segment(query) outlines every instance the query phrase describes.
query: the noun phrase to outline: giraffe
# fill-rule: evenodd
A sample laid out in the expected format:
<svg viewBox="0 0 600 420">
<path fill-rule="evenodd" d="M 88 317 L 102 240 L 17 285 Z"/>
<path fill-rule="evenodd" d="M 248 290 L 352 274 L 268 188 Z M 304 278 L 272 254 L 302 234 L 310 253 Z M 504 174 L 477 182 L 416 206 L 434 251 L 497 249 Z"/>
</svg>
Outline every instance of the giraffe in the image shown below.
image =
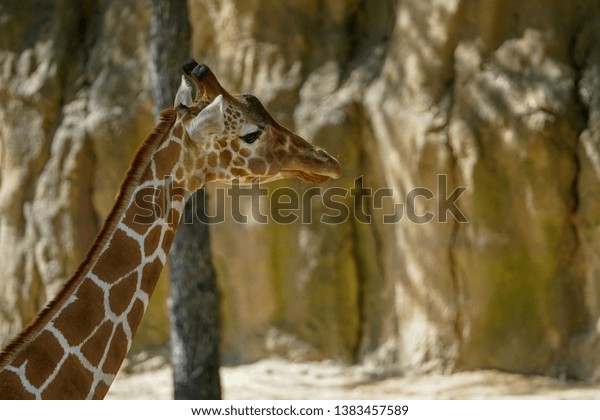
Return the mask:
<svg viewBox="0 0 600 420">
<path fill-rule="evenodd" d="M 37 316 L 0 354 L 0 399 L 99 399 L 105 396 L 127 353 L 165 262 L 187 198 L 207 182 L 239 180 L 244 183 L 295 177 L 310 183 L 320 183 L 340 177 L 341 169 L 336 159 L 277 123 L 254 96 L 248 94 L 232 95 L 225 90 L 208 67 L 191 60 L 182 65 L 182 83 L 177 94 L 174 107 L 163 111 L 158 125 L 137 151 L 118 192 L 113 208 L 83 262 L 54 298 Z"/>
</svg>

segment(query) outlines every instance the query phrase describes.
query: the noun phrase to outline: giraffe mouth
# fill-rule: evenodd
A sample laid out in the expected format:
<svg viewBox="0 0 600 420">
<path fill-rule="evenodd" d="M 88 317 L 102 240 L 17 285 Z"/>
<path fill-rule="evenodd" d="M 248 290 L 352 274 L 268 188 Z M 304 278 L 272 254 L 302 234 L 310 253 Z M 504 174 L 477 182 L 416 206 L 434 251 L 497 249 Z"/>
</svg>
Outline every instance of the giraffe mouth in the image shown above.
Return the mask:
<svg viewBox="0 0 600 420">
<path fill-rule="evenodd" d="M 303 181 L 312 184 L 320 184 L 333 179 L 337 179 L 341 176 L 342 172 L 339 162 L 324 150 L 319 147 L 311 147 L 304 156 L 296 158 L 284 165 L 280 173 L 286 178 L 296 177 Z"/>
<path fill-rule="evenodd" d="M 317 146 L 313 146 L 304 158 L 296 160 L 290 167 L 286 168 L 290 175 L 298 178 L 308 183 L 315 184 L 320 184 L 330 180 L 339 178 L 342 172 L 341 167 L 338 161 L 323 149 Z"/>
<path fill-rule="evenodd" d="M 330 176 L 316 173 L 312 172 L 308 172 L 297 170 L 286 170 L 281 172 L 285 178 L 289 178 L 296 177 L 305 182 L 312 184 L 320 184 L 335 178 Z"/>
<path fill-rule="evenodd" d="M 284 178 L 296 177 L 305 182 L 312 184 L 320 184 L 333 179 L 338 179 L 341 175 L 341 168 L 338 161 L 328 155 L 329 160 L 324 164 L 317 164 L 315 161 L 308 164 L 293 165 L 280 171 Z"/>
</svg>

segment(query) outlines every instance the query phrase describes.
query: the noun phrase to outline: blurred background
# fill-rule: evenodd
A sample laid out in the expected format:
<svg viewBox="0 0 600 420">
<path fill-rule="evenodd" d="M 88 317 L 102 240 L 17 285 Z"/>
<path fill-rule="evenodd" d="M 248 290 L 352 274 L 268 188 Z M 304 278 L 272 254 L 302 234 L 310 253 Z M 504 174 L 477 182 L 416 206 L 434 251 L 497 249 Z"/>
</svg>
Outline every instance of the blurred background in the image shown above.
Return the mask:
<svg viewBox="0 0 600 420">
<path fill-rule="evenodd" d="M 230 220 L 210 226 L 213 259 L 221 297 L 221 360 L 226 366 L 276 356 L 295 361 L 333 360 L 365 366 L 382 373 L 449 372 L 485 369 L 597 381 L 600 375 L 600 9 L 599 1 L 501 0 L 285 0 L 189 0 L 192 58 L 209 65 L 229 92 L 253 92 L 279 122 L 332 153 L 343 164 L 344 176 L 323 187 L 353 188 L 355 179 L 363 175 L 365 188 L 392 188 L 396 201 L 402 201 L 410 190 L 423 187 L 439 194 L 438 174 L 447 175 L 447 196 L 459 185 L 467 188 L 456 204 L 469 222 L 440 221 L 437 200 L 419 200 L 418 215 L 430 210 L 436 217 L 431 223 L 415 224 L 406 218 L 386 225 L 367 199 L 359 210 L 375 216 L 368 225 L 352 217 L 337 226 L 318 222 L 323 209 L 314 205 L 313 224 L 240 224 Z M 152 84 L 149 72 L 150 5 L 148 0 L 4 0 L 0 5 L 0 346 L 18 332 L 74 272 L 111 208 L 113 198 L 136 147 L 154 127 Z M 166 269 L 133 347 L 137 351 L 167 344 L 170 335 L 167 311 L 168 273 Z M 298 181 L 281 181 L 275 186 L 290 186 L 302 193 L 309 187 Z"/>
</svg>

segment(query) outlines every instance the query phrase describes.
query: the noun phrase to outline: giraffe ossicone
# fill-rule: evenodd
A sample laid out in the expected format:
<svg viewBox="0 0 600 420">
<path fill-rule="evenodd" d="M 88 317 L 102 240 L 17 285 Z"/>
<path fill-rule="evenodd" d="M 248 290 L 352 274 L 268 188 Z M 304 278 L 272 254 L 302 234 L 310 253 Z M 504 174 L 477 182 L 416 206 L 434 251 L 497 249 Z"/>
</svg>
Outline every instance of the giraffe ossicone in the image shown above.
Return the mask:
<svg viewBox="0 0 600 420">
<path fill-rule="evenodd" d="M 341 176 L 340 166 L 335 158 L 277 123 L 254 96 L 248 94 L 232 95 L 223 88 L 208 67 L 191 60 L 182 66 L 183 80 L 175 99 L 175 107 L 162 111 L 160 123 L 137 151 L 118 193 L 112 210 L 83 262 L 54 298 L 38 315 L 0 354 L 0 399 L 41 399 L 104 398 L 125 357 L 164 265 L 187 198 L 207 182 L 239 180 L 243 183 L 297 177 L 307 182 L 320 183 Z"/>
</svg>

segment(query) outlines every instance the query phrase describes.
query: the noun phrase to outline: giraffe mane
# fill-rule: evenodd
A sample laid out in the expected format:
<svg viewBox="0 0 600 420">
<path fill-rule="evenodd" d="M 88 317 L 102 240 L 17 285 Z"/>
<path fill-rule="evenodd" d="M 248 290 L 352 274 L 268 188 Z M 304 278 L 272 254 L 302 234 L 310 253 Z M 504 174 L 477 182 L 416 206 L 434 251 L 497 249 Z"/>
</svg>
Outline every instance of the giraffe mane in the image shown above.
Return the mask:
<svg viewBox="0 0 600 420">
<path fill-rule="evenodd" d="M 126 209 L 136 186 L 141 178 L 154 152 L 167 136 L 174 125 L 177 115 L 176 110 L 172 108 L 167 108 L 160 113 L 160 121 L 153 131 L 139 147 L 127 171 L 125 178 L 121 184 L 112 209 L 95 239 L 83 261 L 73 275 L 61 288 L 55 297 L 45 306 L 25 329 L 8 343 L 0 353 L 0 369 L 7 365 L 25 345 L 33 340 L 50 320 L 56 307 L 58 307 L 71 295 L 81 282 L 85 273 L 90 269 L 93 262 L 103 248 L 111 232 L 115 229 L 119 219 Z"/>
</svg>

